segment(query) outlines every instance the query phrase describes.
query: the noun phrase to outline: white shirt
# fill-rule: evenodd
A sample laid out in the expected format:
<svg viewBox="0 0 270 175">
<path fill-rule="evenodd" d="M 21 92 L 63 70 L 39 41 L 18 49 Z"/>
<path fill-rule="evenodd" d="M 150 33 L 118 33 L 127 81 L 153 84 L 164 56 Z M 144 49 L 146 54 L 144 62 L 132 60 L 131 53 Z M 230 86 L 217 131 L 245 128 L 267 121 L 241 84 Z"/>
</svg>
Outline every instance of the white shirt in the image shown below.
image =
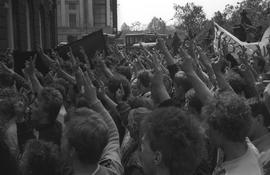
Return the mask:
<svg viewBox="0 0 270 175">
<path fill-rule="evenodd" d="M 245 154 L 242 156 L 236 159 L 229 161 L 224 162 L 217 166 L 213 174 L 214 175 L 263 175 L 263 172 L 261 167 L 259 163 L 259 155 L 258 151 L 252 143 L 248 142 L 248 144 L 247 142 L 248 148 Z"/>
</svg>

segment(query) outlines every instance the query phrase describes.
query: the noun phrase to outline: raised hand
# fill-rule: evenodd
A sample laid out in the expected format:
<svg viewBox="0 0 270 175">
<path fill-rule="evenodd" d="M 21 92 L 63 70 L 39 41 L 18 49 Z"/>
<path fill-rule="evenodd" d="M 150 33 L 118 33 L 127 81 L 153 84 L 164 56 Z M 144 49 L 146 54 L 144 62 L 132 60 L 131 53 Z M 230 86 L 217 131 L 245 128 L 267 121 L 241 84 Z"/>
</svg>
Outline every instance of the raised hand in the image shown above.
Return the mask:
<svg viewBox="0 0 270 175">
<path fill-rule="evenodd" d="M 91 105 L 97 102 L 98 100 L 96 91 L 96 87 L 93 84 L 90 78 L 87 73 L 84 73 L 82 77 L 84 86 L 83 85 L 84 90 L 84 94 L 85 96 L 89 101 Z"/>
<path fill-rule="evenodd" d="M 180 63 L 180 65 L 183 71 L 188 74 L 189 73 L 193 73 L 194 71 L 193 65 L 193 61 L 192 57 L 188 54 L 186 50 L 181 47 L 180 46 L 179 52 L 180 50 L 180 55 L 183 59 L 182 63 Z"/>
<path fill-rule="evenodd" d="M 35 67 L 37 55 L 33 55 L 35 56 L 29 60 L 31 61 L 26 61 L 25 63 L 25 67 L 24 72 L 29 76 L 33 76 L 35 73 Z"/>
</svg>

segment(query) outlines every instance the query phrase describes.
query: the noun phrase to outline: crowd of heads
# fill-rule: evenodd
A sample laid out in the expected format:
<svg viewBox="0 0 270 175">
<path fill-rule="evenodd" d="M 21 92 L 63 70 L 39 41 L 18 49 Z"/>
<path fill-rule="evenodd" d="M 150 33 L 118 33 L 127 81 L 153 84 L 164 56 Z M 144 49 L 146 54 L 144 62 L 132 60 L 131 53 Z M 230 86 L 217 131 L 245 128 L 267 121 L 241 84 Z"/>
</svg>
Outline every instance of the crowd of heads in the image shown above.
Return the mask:
<svg viewBox="0 0 270 175">
<path fill-rule="evenodd" d="M 167 44 L 165 39 L 158 38 L 156 47 L 150 48 L 145 47 L 127 48 L 121 48 L 116 45 L 108 45 L 108 56 L 99 52 L 92 58 L 87 56 L 84 48 L 80 49 L 80 59 L 73 55 L 71 47 L 66 57 L 62 58 L 54 51 L 50 54 L 45 54 L 41 49 L 37 49 L 37 55 L 50 70 L 47 74 L 39 72 L 35 65 L 36 56 L 27 60 L 21 74 L 15 72 L 12 52 L 8 50 L 0 56 L 0 171 L 7 175 L 34 175 L 91 174 L 111 174 L 170 175 L 183 174 L 188 175 L 220 173 L 217 167 L 223 166 L 222 172 L 239 172 L 246 175 L 246 171 L 236 163 L 234 167 L 228 168 L 224 162 L 245 161 L 245 166 L 254 166 L 252 170 L 258 174 L 264 172 L 257 167 L 262 167 L 268 163 L 268 159 L 261 162 L 260 157 L 265 155 L 270 149 L 269 133 L 268 128 L 270 124 L 270 111 L 269 67 L 270 59 L 263 57 L 259 52 L 249 56 L 244 50 L 238 54 L 240 58 L 236 58 L 229 53 L 226 47 L 216 52 L 206 46 L 202 46 L 199 41 L 191 40 L 184 44 L 178 39 L 180 43 L 178 47 Z M 222 162 L 218 163 L 216 156 L 221 151 L 224 156 Z M 243 155 L 248 160 L 242 160 Z"/>
</svg>

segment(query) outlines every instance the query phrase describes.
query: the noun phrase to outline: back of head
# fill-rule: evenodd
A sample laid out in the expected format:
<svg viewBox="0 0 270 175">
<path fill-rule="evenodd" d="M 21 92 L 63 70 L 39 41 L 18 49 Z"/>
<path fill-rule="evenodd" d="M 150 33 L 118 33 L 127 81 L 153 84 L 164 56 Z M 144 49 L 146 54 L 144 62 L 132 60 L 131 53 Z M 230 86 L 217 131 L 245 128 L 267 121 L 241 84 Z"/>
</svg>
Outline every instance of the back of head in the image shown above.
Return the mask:
<svg viewBox="0 0 270 175">
<path fill-rule="evenodd" d="M 42 99 L 43 103 L 43 106 L 44 110 L 48 112 L 48 118 L 51 123 L 55 122 L 55 121 L 57 117 L 61 107 L 63 103 L 63 98 L 60 92 L 57 90 L 51 87 L 45 87 L 47 88 L 43 88 L 40 94 L 39 98 Z"/>
<path fill-rule="evenodd" d="M 270 114 L 266 106 L 263 102 L 256 99 L 252 100 L 249 100 L 249 103 L 248 103 L 251 109 L 252 115 L 253 117 L 257 117 L 259 115 L 263 116 L 263 123 L 265 127 L 269 127 L 270 125 Z"/>
<path fill-rule="evenodd" d="M 129 112 L 128 119 L 128 128 L 130 132 L 131 137 L 132 137 L 137 140 L 139 139 L 139 131 L 141 122 L 145 117 L 149 115 L 151 111 L 149 109 L 142 107 L 138 107 L 140 108 L 133 109 Z"/>
<path fill-rule="evenodd" d="M 46 142 L 39 140 L 30 140 L 26 145 L 24 152 L 22 156 L 21 163 L 22 174 L 25 175 L 49 175 L 47 174 L 54 175 L 58 175 L 60 171 L 59 167 L 60 159 L 59 155 L 58 148 L 57 146 L 51 143 Z"/>
<path fill-rule="evenodd" d="M 6 88 L 10 87 L 14 84 L 14 80 L 9 74 L 1 73 L 0 74 L 0 88 Z"/>
<path fill-rule="evenodd" d="M 179 73 L 178 71 L 176 75 L 175 73 L 175 77 L 174 81 L 177 87 L 180 86 L 182 86 L 184 91 L 187 92 L 190 88 L 191 90 L 192 86 L 190 82 L 189 82 L 187 77 L 185 73 L 183 71 L 179 71 Z"/>
<path fill-rule="evenodd" d="M 10 100 L 12 99 L 6 98 L 8 99 L 0 100 L 0 121 L 5 122 L 9 121 L 13 117 L 15 116 L 15 110 L 14 101 Z"/>
<path fill-rule="evenodd" d="M 230 92 L 224 92 L 216 96 L 214 100 L 206 105 L 203 109 L 203 113 L 207 119 L 209 126 L 220 133 L 225 139 L 231 142 L 244 142 L 249 132 L 251 125 L 251 112 L 249 106 L 245 103 L 244 99 L 240 97 L 234 93 Z"/>
<path fill-rule="evenodd" d="M 64 138 L 67 140 L 67 144 L 74 149 L 80 162 L 84 164 L 97 164 L 99 160 L 104 149 L 108 142 L 108 128 L 105 122 L 103 121 L 101 115 L 89 109 L 85 108 L 80 108 L 73 112 L 69 113 L 70 119 L 67 123 L 64 134 Z"/>
<path fill-rule="evenodd" d="M 127 100 L 129 96 L 131 91 L 130 88 L 130 84 L 128 80 L 123 76 L 119 74 L 120 75 L 115 75 L 113 78 L 109 79 L 108 85 L 106 86 L 108 86 L 108 90 L 109 90 L 112 96 L 113 101 L 115 99 L 116 91 L 121 88 L 121 84 L 122 84 L 124 91 L 124 93 L 123 100 Z"/>
<path fill-rule="evenodd" d="M 193 119 L 196 118 L 178 108 L 172 107 L 168 108 L 160 108 L 155 110 L 143 121 L 142 126 L 143 131 L 142 132 L 143 136 L 149 143 L 151 150 L 155 152 L 157 151 L 161 153 L 161 160 L 165 167 L 169 170 L 170 174 L 174 175 L 179 173 L 189 175 L 193 174 L 197 167 L 200 163 L 202 156 L 202 152 L 204 147 L 203 138 L 201 133 L 199 129 L 198 123 Z"/>
<path fill-rule="evenodd" d="M 1 131 L 0 136 L 0 172 L 1 172 L 6 175 L 18 175 L 19 173 L 17 163 L 15 157 L 12 155 L 8 146 L 4 140 L 4 137 Z"/>
<path fill-rule="evenodd" d="M 151 72 L 148 70 L 143 70 L 139 72 L 138 75 L 138 79 L 141 85 L 146 88 L 150 88 L 150 78 Z"/>
</svg>

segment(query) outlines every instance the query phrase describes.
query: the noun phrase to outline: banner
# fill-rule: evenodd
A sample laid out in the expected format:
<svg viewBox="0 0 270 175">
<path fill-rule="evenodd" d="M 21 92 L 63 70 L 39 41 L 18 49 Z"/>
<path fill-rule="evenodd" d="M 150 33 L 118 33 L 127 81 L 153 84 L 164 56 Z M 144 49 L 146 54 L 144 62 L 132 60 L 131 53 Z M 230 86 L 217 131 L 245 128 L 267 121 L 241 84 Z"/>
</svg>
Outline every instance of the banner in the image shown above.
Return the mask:
<svg viewBox="0 0 270 175">
<path fill-rule="evenodd" d="M 69 51 L 69 47 L 71 47 L 74 54 L 76 56 L 80 58 L 81 56 L 79 52 L 79 48 L 80 46 L 84 48 L 87 55 L 91 63 L 91 58 L 93 57 L 97 50 L 105 50 L 106 53 L 106 47 L 104 35 L 102 30 L 99 30 L 88 35 L 79 40 L 73 42 L 69 44 L 59 47 L 55 49 L 63 59 L 67 59 L 67 52 Z M 14 64 L 15 72 L 16 72 L 22 75 L 22 69 L 23 69 L 25 65 L 25 61 L 28 60 L 36 54 L 38 53 L 35 51 L 27 52 L 29 51 L 14 51 Z M 39 56 L 38 55 L 36 62 L 36 67 L 41 73 L 45 75 L 47 72 L 48 74 L 49 69 Z M 49 54 L 51 50 L 44 50 L 45 53 Z"/>
<path fill-rule="evenodd" d="M 94 32 L 86 36 L 79 40 L 77 40 L 69 44 L 56 48 L 56 50 L 62 58 L 66 58 L 68 56 L 66 55 L 69 50 L 69 47 L 71 47 L 74 55 L 80 58 L 81 56 L 81 55 L 78 48 L 83 47 L 89 59 L 93 57 L 95 54 L 97 50 L 103 51 L 104 49 L 107 54 L 105 37 L 103 34 L 103 32 L 104 31 L 100 30 L 96 32 Z"/>
<path fill-rule="evenodd" d="M 268 43 L 269 45 L 270 27 L 266 30 L 261 40 L 262 41 L 251 43 L 243 42 L 233 35 L 226 30 L 221 27 L 216 23 L 214 23 L 215 32 L 214 47 L 215 51 L 218 52 L 218 50 L 222 48 L 222 43 L 225 42 L 227 43 L 229 52 L 232 55 L 237 59 L 238 59 L 238 57 L 237 53 L 242 50 L 242 46 L 243 46 L 247 49 L 247 53 L 250 57 L 251 56 L 260 48 L 262 55 L 265 59 L 269 59 L 269 54 L 267 48 Z"/>
</svg>

